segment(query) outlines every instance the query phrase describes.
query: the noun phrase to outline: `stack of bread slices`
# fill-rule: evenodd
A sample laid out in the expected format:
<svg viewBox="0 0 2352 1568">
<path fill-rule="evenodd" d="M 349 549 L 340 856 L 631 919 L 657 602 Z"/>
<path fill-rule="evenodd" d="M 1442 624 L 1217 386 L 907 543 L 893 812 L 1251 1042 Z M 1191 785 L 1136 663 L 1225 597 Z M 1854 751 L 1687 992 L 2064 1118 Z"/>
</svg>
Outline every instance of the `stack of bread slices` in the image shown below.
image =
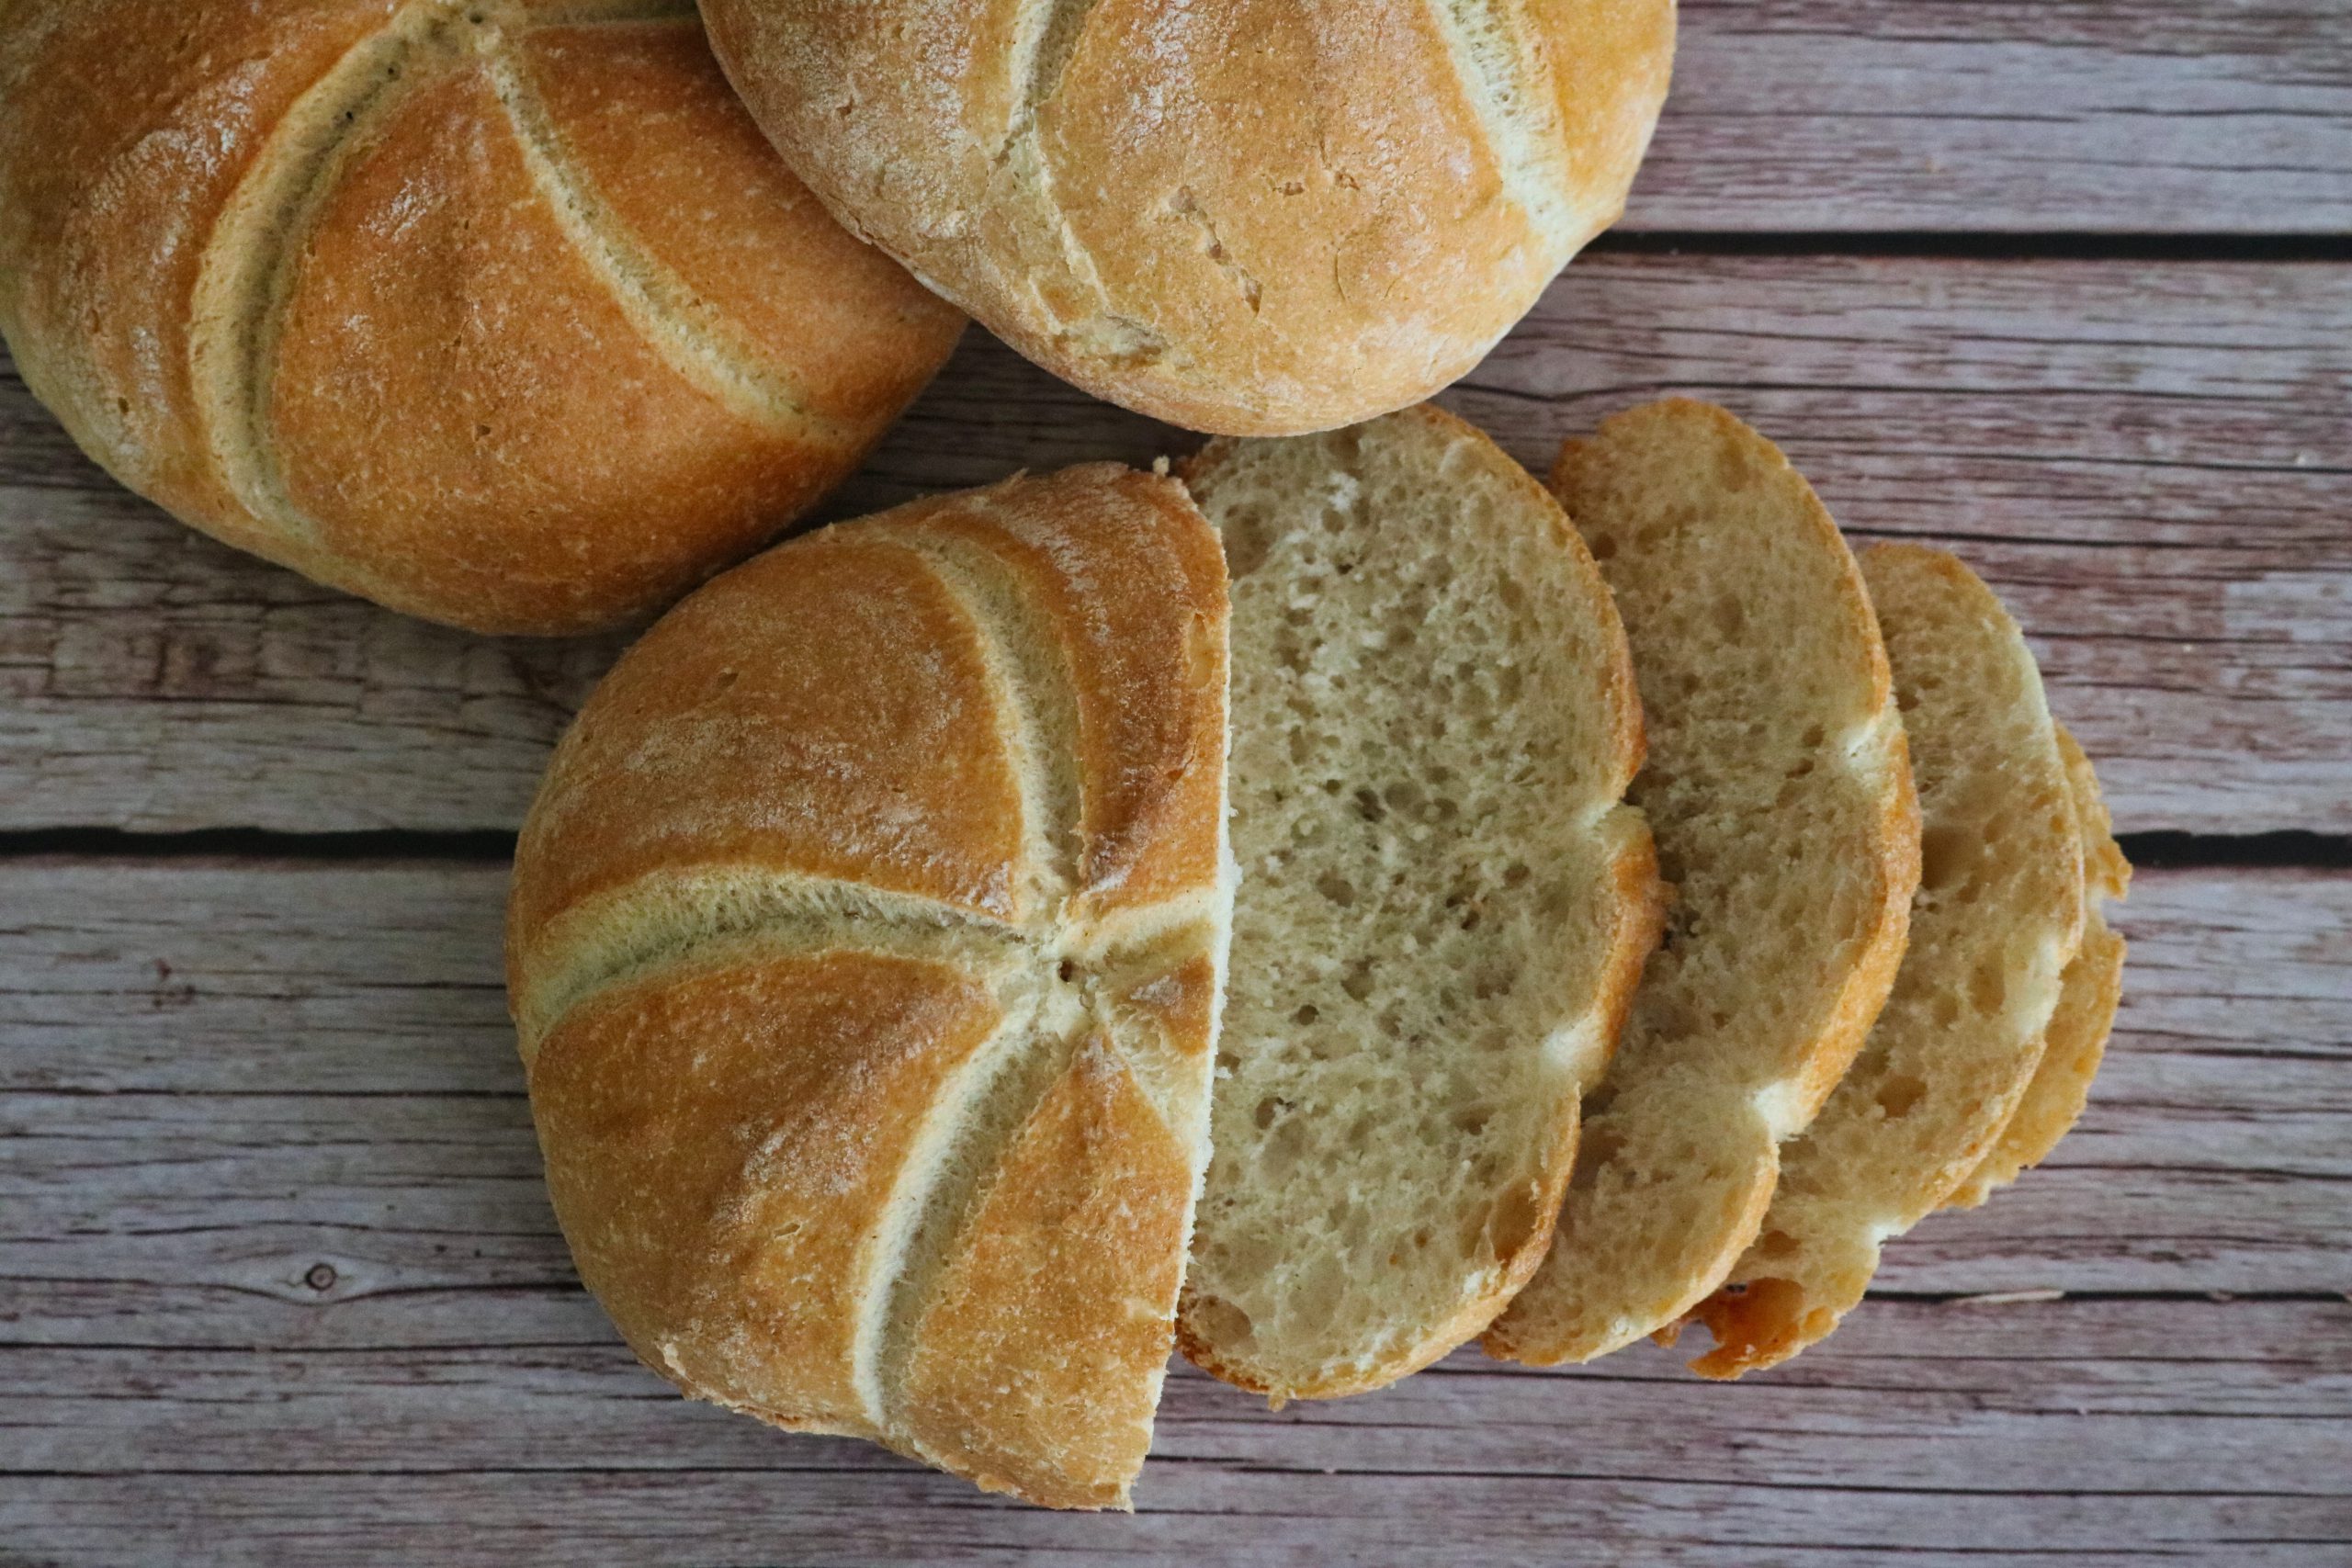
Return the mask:
<svg viewBox="0 0 2352 1568">
<path fill-rule="evenodd" d="M 1583 1360 L 1696 1321 L 1713 1332 L 1699 1372 L 1733 1377 L 1801 1351 L 1861 1300 L 1883 1244 L 1941 1205 L 1976 1202 L 2043 1156 L 2079 1113 L 2116 1006 L 2123 946 L 2099 918 L 2126 878 L 2087 761 L 2049 715 L 2032 656 L 1987 589 L 1951 556 L 1905 544 L 1852 553 L 1808 485 L 1766 439 L 1717 408 L 1672 400 L 1626 412 L 1563 450 L 1548 491 L 1474 428 L 1426 406 L 1322 435 L 1216 441 L 1172 474 L 1097 465 L 927 501 L 797 540 L 715 581 L 661 623 L 615 670 L 560 748 L 518 852 L 509 970 L 552 1191 L 582 1273 L 644 1359 L 688 1391 L 789 1427 L 864 1436 L 996 1489 L 1058 1506 L 1124 1506 L 1144 1459 L 1170 1341 L 1214 1375 L 1277 1401 L 1374 1390 L 1467 1343 L 1539 1365 Z"/>
</svg>

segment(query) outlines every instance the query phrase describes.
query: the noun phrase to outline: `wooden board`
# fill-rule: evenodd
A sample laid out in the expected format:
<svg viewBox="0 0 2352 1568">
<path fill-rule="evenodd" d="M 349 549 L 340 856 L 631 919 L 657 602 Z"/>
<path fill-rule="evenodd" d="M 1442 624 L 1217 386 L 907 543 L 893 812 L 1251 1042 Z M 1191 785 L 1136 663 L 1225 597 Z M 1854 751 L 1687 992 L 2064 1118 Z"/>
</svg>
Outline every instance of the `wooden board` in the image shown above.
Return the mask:
<svg viewBox="0 0 2352 1568">
<path fill-rule="evenodd" d="M 1629 228 L 1678 231 L 1904 231 L 2325 234 L 2352 230 L 2352 35 L 2339 0 L 2107 0 L 2054 4 L 2040 0 L 1684 0 L 1675 91 L 1627 215 Z"/>
<path fill-rule="evenodd" d="M 266 1306 L 234 1292 L 315 1305 L 308 1272 L 325 1262 L 337 1301 L 542 1285 L 570 1274 L 546 1204 L 498 969 L 504 868 L 464 863 L 0 863 L 0 891 L 19 976 L 1 997 L 0 1280 L 13 1280 L 20 1325 L 72 1338 L 84 1281 L 105 1280 L 113 1308 L 152 1320 L 148 1332 L 235 1342 Z M 2120 1034 L 2090 1118 L 2036 1177 L 1980 1211 L 1939 1216 L 1890 1253 L 1889 1289 L 1962 1292 L 2022 1290 L 2335 1292 L 2352 1288 L 2352 1043 L 2341 1036 L 2344 976 L 2352 960 L 2352 873 L 2273 871 L 2144 873 L 2117 924 L 2134 943 Z M 125 1235 L 157 1271 L 130 1274 Z M 69 1292 L 57 1317 L 41 1304 L 51 1287 Z"/>
<path fill-rule="evenodd" d="M 1377 1396 L 1272 1413 L 1180 1366 L 1134 1517 L 1057 1516 L 1005 1503 L 859 1444 L 781 1434 L 677 1397 L 631 1359 L 578 1283 L 548 1213 L 498 973 L 505 852 L 556 735 L 626 638 L 546 645 L 467 637 L 380 613 L 200 539 L 107 482 L 0 367 L 0 1566 L 1023 1563 L 1605 1565 L 2352 1565 L 2352 14 L 2342 0 L 1685 0 L 1677 92 L 1625 219 L 1449 401 L 1540 470 L 1564 434 L 1668 390 L 1723 400 L 1782 441 L 1853 533 L 1941 540 L 1982 570 L 2027 626 L 2060 713 L 2099 761 L 2120 826 L 2172 866 L 2143 874 L 2119 921 L 2133 943 L 2121 1029 L 2086 1122 L 2048 1164 L 1979 1212 L 1936 1216 L 1892 1247 L 1873 1297 L 1823 1347 L 1735 1386 L 1702 1384 L 1656 1346 L 1554 1374 L 1461 1356 Z M 1089 457 L 1148 461 L 1193 439 L 1086 400 L 977 335 L 826 517 Z"/>
<path fill-rule="evenodd" d="M 1190 1371 L 1171 1378 L 1136 1517 L 1051 1515 L 991 1499 L 865 1446 L 774 1433 L 713 1409 L 681 1404 L 615 1348 L 529 1344 L 413 1352 L 85 1351 L 0 1357 L 18 1440 L 41 1468 L 0 1491 L 0 1524 L 24 1560 L 128 1551 L 148 1559 L 207 1542 L 206 1562 L 373 1562 L 398 1541 L 443 1564 L 540 1562 L 1108 1562 L 1141 1564 L 1357 1562 L 1507 1564 L 1932 1562 L 2321 1564 L 2352 1532 L 2352 1444 L 2342 1421 L 2352 1308 L 2343 1303 L 2132 1301 L 2008 1304 L 1886 1301 L 1790 1374 L 1730 1388 L 1697 1387 L 1648 1348 L 1580 1373 L 1529 1373 L 1461 1358 L 1375 1396 L 1274 1414 Z"/>
<path fill-rule="evenodd" d="M 1924 1555 L 2052 1551 L 2091 1563 L 2149 1549 L 2285 1564 L 2352 1529 L 2352 1044 L 2341 1033 L 2352 933 L 2352 873 L 2273 869 L 2143 873 L 2120 922 L 2133 944 L 2124 1022 L 2086 1123 L 2048 1165 L 1974 1213 L 1939 1216 L 1892 1247 L 1879 1293 L 1821 1350 L 1736 1387 L 1700 1383 L 1651 1347 L 1571 1374 L 1537 1374 L 1465 1355 L 1379 1396 L 1273 1414 L 1190 1371 L 1173 1380 L 1138 1521 L 1066 1519 L 990 1503 L 859 1444 L 785 1436 L 677 1399 L 630 1358 L 575 1280 L 547 1208 L 496 965 L 503 866 L 464 862 L 30 861 L 0 863 L 13 979 L 0 1001 L 0 1553 L 157 1552 L 181 1529 L 221 1542 L 218 1562 L 370 1562 L 380 1541 L 431 1542 L 435 1562 L 763 1552 L 779 1518 L 810 1557 L 913 1554 L 956 1562 L 1017 1547 L 1139 1562 L 1283 1562 L 1305 1548 L 1371 1552 L 1411 1518 L 1426 1562 L 1614 1561 L 1613 1551 L 1675 1542 L 1695 1562 L 1797 1561 L 1817 1536 Z M 2166 1507 L 2134 1525 L 2114 1511 L 2160 1493 Z"/>
<path fill-rule="evenodd" d="M 1949 542 L 2003 592 L 2043 658 L 2054 705 L 2098 759 L 2122 826 L 2222 833 L 2352 829 L 2352 543 L 2344 507 L 2352 452 L 2352 265 L 1955 261 L 1916 258 L 1618 256 L 1581 262 L 1450 401 L 1542 470 L 1563 438 L 1627 403 L 1676 389 L 1724 400 L 1785 444 L 1850 530 Z M 106 482 L 8 380 L 0 382 L 0 829 L 261 827 L 284 830 L 510 829 L 520 821 L 553 738 L 624 639 L 541 644 L 474 638 L 372 610 L 193 536 Z M 944 377 L 829 511 L 843 516 L 925 492 L 1104 456 L 1144 461 L 1194 439 L 1083 398 L 976 333 Z"/>
</svg>

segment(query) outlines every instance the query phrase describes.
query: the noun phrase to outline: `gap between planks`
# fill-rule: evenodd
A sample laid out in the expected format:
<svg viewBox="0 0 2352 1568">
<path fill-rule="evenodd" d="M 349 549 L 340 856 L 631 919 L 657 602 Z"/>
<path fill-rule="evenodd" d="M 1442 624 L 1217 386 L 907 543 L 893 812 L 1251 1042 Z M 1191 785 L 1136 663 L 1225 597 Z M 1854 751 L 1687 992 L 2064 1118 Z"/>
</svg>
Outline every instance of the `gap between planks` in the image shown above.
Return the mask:
<svg viewBox="0 0 2352 1568">
<path fill-rule="evenodd" d="M 384 829 L 310 833 L 255 829 L 225 829 L 157 832 L 89 828 L 0 829 L 0 861 L 34 860 L 101 865 L 110 863 L 397 863 L 409 861 L 500 865 L 512 861 L 517 835 L 503 829 L 447 830 Z M 2352 835 L 2291 830 L 2234 835 L 2161 831 L 2118 834 L 2118 842 L 2135 869 L 2352 868 Z"/>
<path fill-rule="evenodd" d="M 2050 230 L 1893 231 L 1843 231 L 1834 230 L 1726 231 L 1614 229 L 1599 235 L 1580 254 L 1585 257 L 1662 255 L 1803 259 L 1838 256 L 1931 261 L 2060 262 L 2289 265 L 2352 264 L 2352 233 L 2143 234 Z"/>
</svg>

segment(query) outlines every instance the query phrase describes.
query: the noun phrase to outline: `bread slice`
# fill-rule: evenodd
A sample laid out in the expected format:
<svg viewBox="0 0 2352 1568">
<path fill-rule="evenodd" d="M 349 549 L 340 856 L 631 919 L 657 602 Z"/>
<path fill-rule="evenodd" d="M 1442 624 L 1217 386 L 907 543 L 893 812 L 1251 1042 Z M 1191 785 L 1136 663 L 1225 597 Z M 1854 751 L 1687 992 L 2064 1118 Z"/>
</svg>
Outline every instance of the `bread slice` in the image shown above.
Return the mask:
<svg viewBox="0 0 2352 1568">
<path fill-rule="evenodd" d="M 2056 732 L 2066 765 L 2086 860 L 2086 930 L 2082 948 L 2065 972 L 2060 1001 L 2046 1035 L 2043 1056 L 2022 1102 L 1990 1153 L 1947 1201 L 1950 1207 L 1973 1207 L 2046 1157 L 2081 1116 L 2119 1006 L 2126 943 L 2104 921 L 2103 904 L 2125 895 L 2132 869 L 2111 834 L 2111 824 L 2090 761 L 2064 725 Z"/>
<path fill-rule="evenodd" d="M 1233 582 L 1233 837 L 1241 879 L 1212 1121 L 1214 1145 L 1178 1325 L 1186 1353 L 1218 1377 L 1280 1400 L 1366 1391 L 1423 1366 L 1483 1330 L 1542 1258 L 1571 1165 L 1579 1098 L 1603 1067 L 1660 914 L 1648 833 L 1621 798 L 1641 756 L 1639 708 L 1623 635 L 1602 581 L 1552 497 L 1480 433 L 1435 409 L 1417 408 L 1348 430 L 1287 440 L 1214 442 L 1185 471 L 1198 502 L 1223 536 Z"/>
<path fill-rule="evenodd" d="M 1778 1180 L 1780 1143 L 1804 1127 L 1849 1066 L 1885 999 L 1901 956 L 1919 865 L 1919 825 L 1905 746 L 1878 625 L 1851 553 L 1813 491 L 1769 441 L 1722 409 L 1679 399 L 1629 411 L 1563 450 L 1552 481 L 1613 591 L 1634 655 L 1650 749 L 1629 797 L 1646 816 L 1673 897 L 1664 942 L 1644 971 L 1618 1055 L 1585 1112 L 1577 1168 L 1547 1259 L 1484 1339 L 1491 1353 L 1536 1364 L 1587 1360 L 1674 1324 L 1719 1286 L 1755 1237 Z"/>
<path fill-rule="evenodd" d="M 2016 626 L 1984 584 L 1949 554 L 1910 545 L 1873 547 L 1861 566 L 1881 621 L 1910 745 L 1923 821 L 1922 873 L 1905 954 L 1889 1000 L 1862 1052 L 1809 1130 L 1783 1149 L 1781 1179 L 1758 1238 L 1733 1270 L 1730 1284 L 1696 1309 L 1718 1344 L 1693 1365 L 1704 1376 L 1731 1377 L 1781 1361 L 1826 1336 L 1865 1292 L 1884 1239 L 1902 1233 L 1943 1202 L 1987 1155 L 2026 1093 L 2084 927 L 2084 856 L 2066 772 L 2034 662 Z"/>
</svg>

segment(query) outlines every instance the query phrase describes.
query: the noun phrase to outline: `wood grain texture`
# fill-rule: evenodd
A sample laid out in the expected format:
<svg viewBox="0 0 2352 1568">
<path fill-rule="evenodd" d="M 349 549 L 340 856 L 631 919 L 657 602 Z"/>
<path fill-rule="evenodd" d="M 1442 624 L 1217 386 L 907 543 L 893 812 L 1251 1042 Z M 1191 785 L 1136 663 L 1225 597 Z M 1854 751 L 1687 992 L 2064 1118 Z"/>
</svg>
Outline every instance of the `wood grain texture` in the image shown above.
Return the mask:
<svg viewBox="0 0 2352 1568">
<path fill-rule="evenodd" d="M 1725 1486 L 1837 1485 L 1843 1445 L 1875 1430 L 1885 1445 L 1868 1461 L 1873 1478 L 1907 1474 L 1920 1490 L 2033 1492 L 2059 1483 L 2112 1492 L 2167 1491 L 2154 1450 L 2120 1423 L 2165 1409 L 2222 1424 L 2185 1481 L 2202 1490 L 2341 1497 L 2352 1474 L 2352 1429 L 2324 1425 L 2352 1395 L 2352 1310 L 2329 1301 L 2177 1302 L 2134 1298 L 2026 1302 L 1885 1299 L 1838 1336 L 1837 1352 L 1732 1394 L 1704 1389 L 1651 1346 L 1570 1372 L 1536 1372 L 1464 1354 L 1375 1396 L 1270 1413 L 1261 1402 L 1185 1369 L 1171 1378 L 1155 1456 L 1162 1504 L 1183 1487 L 1178 1467 L 1205 1462 L 1262 1470 L 1509 1478 L 1635 1478 L 1658 1472 Z M 840 1475 L 916 1470 L 864 1443 L 791 1436 L 672 1395 L 597 1324 L 575 1338 L 412 1348 L 83 1348 L 39 1352 L 0 1347 L 19 1449 L 9 1473 L 444 1472 L 455 1469 L 678 1472 L 729 1469 Z M 2264 1438 L 2295 1421 L 2314 1423 L 2301 1445 L 2308 1463 L 2284 1473 Z M 1703 1436 L 1710 1420 L 1765 1427 L 1756 1445 L 1720 1445 Z M 1635 1427 L 1646 1402 L 1659 1419 L 1619 1444 L 1575 1440 L 1611 1427 Z M 2086 1456 L 2066 1448 L 2106 1423 L 2120 1438 Z M 2208 1333 L 2185 1355 L 2165 1317 Z M 1943 1443 L 1979 1449 L 1964 1472 L 1935 1450 Z M 141 1365 L 169 1375 L 139 1388 Z M 2079 1417 L 2030 1425 L 2016 1416 Z"/>
<path fill-rule="evenodd" d="M 1992 582 L 2025 625 L 2050 679 L 2053 705 L 2098 761 L 2122 830 L 2352 830 L 2352 535 L 2342 508 L 2352 459 L 2352 265 L 1615 255 L 1577 263 L 1487 364 L 1446 399 L 1541 471 L 1562 438 L 1620 407 L 1673 389 L 1723 400 L 1786 446 L 1849 531 L 1949 543 Z M 74 453 L 13 380 L 0 379 L 0 828 L 511 829 L 521 818 L 552 739 L 619 644 L 472 639 L 372 610 L 190 535 L 113 487 Z M 1086 399 L 978 335 L 828 513 L 842 517 L 927 492 L 1107 456 L 1145 463 L 1193 439 Z"/>
<path fill-rule="evenodd" d="M 2231 0 L 2197 6 L 2159 0 L 1684 0 L 1676 85 L 1627 215 L 1629 227 L 1673 230 L 1875 230 L 2325 233 L 2352 229 L 2352 39 L 2339 0 Z"/>
<path fill-rule="evenodd" d="M 364 1485 L 345 1477 L 225 1475 L 45 1476 L 26 1481 L 0 1503 L 0 1527 L 28 1518 L 15 1563 L 175 1562 L 191 1540 L 213 1543 L 206 1561 L 224 1565 L 372 1564 L 426 1561 L 453 1567 L 595 1561 L 564 1554 L 581 1538 L 632 1564 L 1118 1562 L 1187 1568 L 1204 1562 L 1268 1568 L 1311 1562 L 1516 1568 L 1658 1562 L 1721 1568 L 1901 1563 L 1909 1568 L 1979 1568 L 1987 1563 L 2139 1568 L 2154 1561 L 2251 1568 L 2335 1568 L 2349 1527 L 2342 1500 L 2187 1491 L 2153 1508 L 2142 1494 L 1939 1492 L 1907 1485 L 1744 1488 L 1660 1476 L 1487 1478 L 1165 1465 L 1143 1483 L 1137 1517 L 1018 1516 L 997 1500 L 954 1497 L 939 1479 L 892 1469 L 842 1475 L 781 1474 L 767 1469 L 680 1475 L 481 1470 L 382 1477 Z M 1596 1427 L 1580 1435 L 1607 1445 L 1620 1435 Z"/>
<path fill-rule="evenodd" d="M 2085 1124 L 2049 1164 L 1975 1213 L 1938 1216 L 1892 1249 L 1880 1292 L 1830 1343 L 1779 1371 L 1733 1387 L 1699 1383 L 1652 1346 L 1559 1375 L 1462 1357 L 1374 1397 L 1274 1414 L 1189 1371 L 1173 1379 L 1139 1502 L 1149 1520 L 1072 1519 L 1005 1506 L 861 1445 L 789 1437 L 676 1398 L 632 1360 L 575 1280 L 548 1212 L 496 968 L 503 866 L 464 863 L 88 862 L 34 858 L 0 863 L 0 1562 L 157 1561 L 198 1538 L 207 1562 L 571 1561 L 1006 1561 L 1042 1551 L 1139 1562 L 1365 1559 L 1405 1539 L 1428 1563 L 1605 1562 L 1671 1545 L 1691 1562 L 1859 1562 L 1882 1546 L 1921 1559 L 2318 1562 L 2352 1528 L 2352 1044 L 2342 1034 L 2352 936 L 2352 874 L 2284 869 L 2143 873 L 2119 922 L 2134 944 L 2123 1023 Z"/>
<path fill-rule="evenodd" d="M 2120 1033 L 2084 1124 L 2052 1160 L 1975 1213 L 1937 1215 L 1893 1247 L 1877 1294 L 1818 1350 L 1740 1385 L 1702 1385 L 1649 1345 L 1563 1374 L 1458 1357 L 1378 1396 L 1272 1414 L 1184 1369 L 1171 1378 L 1137 1519 L 1053 1516 L 1008 1505 L 863 1446 L 780 1434 L 676 1397 L 630 1359 L 575 1278 L 548 1212 L 497 969 L 505 867 L 490 860 L 0 859 L 0 1565 L 978 1562 L 1854 1565 L 2342 1567 L 2352 1542 L 2352 881 L 2340 838 L 2284 842 L 2324 867 L 2145 871 L 2117 921 L 2133 943 Z M 1564 434 L 1671 389 L 1722 400 L 1784 443 L 1849 530 L 1950 544 L 2016 609 L 2128 832 L 2352 831 L 2352 34 L 2343 0 L 1686 0 L 1678 88 L 1623 226 L 1638 237 L 1582 259 L 1450 402 L 1540 470 Z M 114 489 L 0 373 L 0 829 L 481 829 L 477 857 L 519 821 L 555 735 L 622 643 L 471 639 L 371 610 L 198 538 Z M 1093 457 L 1147 461 L 1192 439 L 1084 399 L 978 335 L 827 515 Z"/>
<path fill-rule="evenodd" d="M 1561 1563 L 1666 1560 L 1729 1564 L 1903 1561 L 2323 1564 L 2352 1534 L 2343 1411 L 2352 1308 L 2340 1302 L 2190 1303 L 2137 1300 L 1996 1304 L 1885 1301 L 1790 1374 L 1708 1403 L 1651 1348 L 1577 1374 L 1528 1373 L 1462 1358 L 1363 1401 L 1274 1414 L 1189 1370 L 1171 1378 L 1136 1518 L 1052 1515 L 1005 1505 L 862 1445 L 788 1436 L 673 1397 L 616 1347 L 525 1343 L 427 1352 L 0 1352 L 22 1468 L 0 1492 L 0 1524 L 22 1560 L 163 1561 L 201 1540 L 207 1562 L 976 1562 Z"/>
</svg>

